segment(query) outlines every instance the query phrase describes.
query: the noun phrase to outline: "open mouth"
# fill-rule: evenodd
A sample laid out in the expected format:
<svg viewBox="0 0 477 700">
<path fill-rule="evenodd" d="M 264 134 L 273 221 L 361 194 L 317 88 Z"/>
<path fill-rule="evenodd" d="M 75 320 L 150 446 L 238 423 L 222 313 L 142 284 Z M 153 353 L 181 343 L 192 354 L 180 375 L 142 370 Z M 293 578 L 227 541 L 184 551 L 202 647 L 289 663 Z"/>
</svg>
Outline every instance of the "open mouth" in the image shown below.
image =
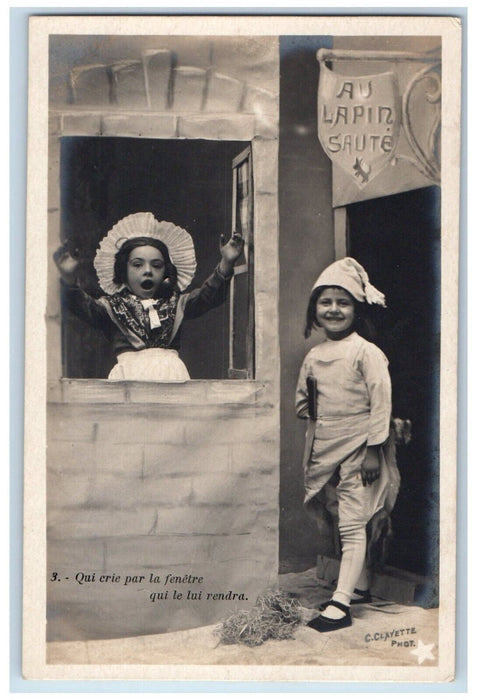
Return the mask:
<svg viewBox="0 0 477 700">
<path fill-rule="evenodd" d="M 141 288 L 147 291 L 152 289 L 154 286 L 154 282 L 151 280 L 143 280 L 145 281 L 141 282 Z"/>
</svg>

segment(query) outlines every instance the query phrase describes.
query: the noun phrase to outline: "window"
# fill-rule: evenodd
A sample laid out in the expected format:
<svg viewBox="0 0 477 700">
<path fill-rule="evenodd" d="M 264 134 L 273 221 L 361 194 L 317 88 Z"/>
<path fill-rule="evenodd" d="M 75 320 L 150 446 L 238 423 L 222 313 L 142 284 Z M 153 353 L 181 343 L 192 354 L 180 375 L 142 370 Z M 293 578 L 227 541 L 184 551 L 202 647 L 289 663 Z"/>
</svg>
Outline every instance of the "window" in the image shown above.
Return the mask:
<svg viewBox="0 0 477 700">
<path fill-rule="evenodd" d="M 80 284 L 94 298 L 102 295 L 93 266 L 95 251 L 101 239 L 119 219 L 134 212 L 151 211 L 157 219 L 171 221 L 187 230 L 193 238 L 197 257 L 197 271 L 192 287 L 199 286 L 213 270 L 220 260 L 219 243 L 221 234 L 230 235 L 234 228 L 244 234 L 246 245 L 231 286 L 229 302 L 197 319 L 183 323 L 180 354 L 193 379 L 254 378 L 253 290 L 252 179 L 251 148 L 243 150 L 244 142 L 175 139 L 170 140 L 106 137 L 62 137 L 61 142 L 60 180 L 61 184 L 61 235 L 81 259 Z M 93 329 L 64 309 L 62 320 L 62 353 L 63 375 L 72 378 L 106 378 L 115 361 L 111 346 L 100 331 Z"/>
</svg>

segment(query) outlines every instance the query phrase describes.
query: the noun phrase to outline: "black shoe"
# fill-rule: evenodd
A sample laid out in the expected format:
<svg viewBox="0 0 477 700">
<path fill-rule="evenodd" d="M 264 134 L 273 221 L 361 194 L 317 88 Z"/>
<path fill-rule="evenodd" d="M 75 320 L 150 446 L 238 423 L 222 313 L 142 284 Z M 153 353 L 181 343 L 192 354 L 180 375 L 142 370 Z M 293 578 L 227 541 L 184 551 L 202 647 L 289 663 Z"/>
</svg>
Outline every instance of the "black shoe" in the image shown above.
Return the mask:
<svg viewBox="0 0 477 700">
<path fill-rule="evenodd" d="M 345 613 L 344 617 L 338 619 L 334 619 L 321 615 L 311 620 L 311 621 L 306 624 L 313 629 L 320 632 L 326 632 L 345 628 L 351 626 L 352 622 L 349 608 L 350 607 L 336 601 L 331 600 L 321 606 L 320 605 L 320 610 L 325 610 L 328 606 L 332 605 L 339 609 Z"/>
<path fill-rule="evenodd" d="M 355 588 L 353 594 L 360 597 L 359 598 L 351 599 L 350 604 L 352 605 L 363 604 L 372 602 L 372 598 L 371 594 L 370 589 L 362 590 Z"/>
</svg>

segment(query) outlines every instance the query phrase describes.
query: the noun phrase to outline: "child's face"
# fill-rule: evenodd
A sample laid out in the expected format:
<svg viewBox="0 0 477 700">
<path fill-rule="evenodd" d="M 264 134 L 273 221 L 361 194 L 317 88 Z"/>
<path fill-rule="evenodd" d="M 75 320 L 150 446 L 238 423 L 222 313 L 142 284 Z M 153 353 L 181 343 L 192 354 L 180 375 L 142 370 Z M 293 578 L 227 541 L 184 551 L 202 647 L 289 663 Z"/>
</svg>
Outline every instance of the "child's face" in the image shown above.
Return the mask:
<svg viewBox="0 0 477 700">
<path fill-rule="evenodd" d="M 316 317 L 319 324 L 324 329 L 327 336 L 332 339 L 339 339 L 345 337 L 351 333 L 355 315 L 355 308 L 353 298 L 348 292 L 340 288 L 330 287 L 323 290 L 317 300 L 316 313 Z"/>
<path fill-rule="evenodd" d="M 127 284 L 131 292 L 143 299 L 154 298 L 156 292 L 160 283 L 164 280 L 166 272 L 164 260 L 163 256 L 159 250 L 153 246 L 146 245 L 134 248 L 130 253 L 127 264 Z"/>
</svg>

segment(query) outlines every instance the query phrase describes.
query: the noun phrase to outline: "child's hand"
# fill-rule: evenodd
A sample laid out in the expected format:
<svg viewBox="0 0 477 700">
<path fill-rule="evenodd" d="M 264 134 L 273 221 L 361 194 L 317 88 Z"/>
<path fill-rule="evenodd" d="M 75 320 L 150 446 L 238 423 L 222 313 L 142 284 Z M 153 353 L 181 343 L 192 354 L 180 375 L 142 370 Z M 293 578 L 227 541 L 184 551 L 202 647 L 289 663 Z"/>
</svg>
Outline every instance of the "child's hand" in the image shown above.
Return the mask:
<svg viewBox="0 0 477 700">
<path fill-rule="evenodd" d="M 371 446 L 367 448 L 366 455 L 361 468 L 361 477 L 363 486 L 370 485 L 379 478 L 380 474 L 379 451 L 379 447 L 375 446 Z"/>
<path fill-rule="evenodd" d="M 54 261 L 60 273 L 63 280 L 68 284 L 75 284 L 77 273 L 77 269 L 79 265 L 79 261 L 71 255 L 66 244 L 62 244 L 55 252 L 53 256 Z"/>
<path fill-rule="evenodd" d="M 229 241 L 225 243 L 225 237 L 221 235 L 221 246 L 220 250 L 221 254 L 221 259 L 219 267 L 220 270 L 223 275 L 227 276 L 231 274 L 235 263 L 243 250 L 244 242 L 242 234 L 238 232 L 234 232 Z"/>
</svg>

